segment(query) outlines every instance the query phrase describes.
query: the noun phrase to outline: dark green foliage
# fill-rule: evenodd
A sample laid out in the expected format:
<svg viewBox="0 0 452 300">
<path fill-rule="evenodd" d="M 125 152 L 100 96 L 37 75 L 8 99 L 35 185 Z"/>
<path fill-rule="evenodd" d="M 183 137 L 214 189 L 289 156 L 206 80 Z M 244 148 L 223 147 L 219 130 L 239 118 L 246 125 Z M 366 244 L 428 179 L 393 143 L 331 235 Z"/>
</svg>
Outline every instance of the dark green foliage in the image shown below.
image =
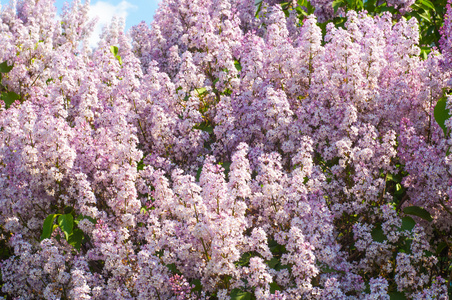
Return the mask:
<svg viewBox="0 0 452 300">
<path fill-rule="evenodd" d="M 3 61 L 5 62 L 0 63 L 0 73 L 8 73 L 12 70 L 14 66 L 13 65 L 9 66 L 7 62 L 8 61 Z"/>
<path fill-rule="evenodd" d="M 451 117 L 449 109 L 446 108 L 447 102 L 447 95 L 444 93 L 443 97 L 439 99 L 434 109 L 434 115 L 435 119 L 438 124 L 443 130 L 445 136 L 447 137 L 449 133 L 448 130 L 445 125 L 445 121 L 449 119 Z"/>
<path fill-rule="evenodd" d="M 65 235 L 66 239 L 68 240 L 70 234 L 72 233 L 74 225 L 73 218 L 74 217 L 70 214 L 63 214 L 58 217 L 58 225 Z"/>
<path fill-rule="evenodd" d="M 405 293 L 401 292 L 391 292 L 393 293 L 389 293 L 390 299 L 391 300 L 405 300 L 407 299 L 405 295 Z"/>
<path fill-rule="evenodd" d="M 48 215 L 44 221 L 42 234 L 40 239 L 42 240 L 50 237 L 54 229 L 54 221 L 57 215 L 58 214 L 50 214 L 49 217 Z"/>
<path fill-rule="evenodd" d="M 16 93 L 12 91 L 9 91 L 7 87 L 3 85 L 2 78 L 3 80 L 3 74 L 7 74 L 8 73 L 12 70 L 14 66 L 13 65 L 9 66 L 5 60 L 4 62 L 0 64 L 0 100 L 3 100 L 5 103 L 5 107 L 8 109 L 16 100 L 20 100 L 21 96 Z"/>
<path fill-rule="evenodd" d="M 374 241 L 382 243 L 386 240 L 387 240 L 387 238 L 384 233 L 382 229 L 381 224 L 377 224 L 377 226 L 372 230 L 371 234 Z"/>
<path fill-rule="evenodd" d="M 240 290 L 241 289 L 233 289 L 230 295 L 231 298 L 229 299 L 234 300 L 249 300 L 254 299 L 254 295 L 249 292 L 245 292 Z"/>
<path fill-rule="evenodd" d="M 404 207 L 403 212 L 406 214 L 417 216 L 429 222 L 431 222 L 433 219 L 428 211 L 420 207 L 416 206 L 414 206 Z"/>
<path fill-rule="evenodd" d="M 43 239 L 50 238 L 54 230 L 59 227 L 64 234 L 66 239 L 68 243 L 74 247 L 78 251 L 80 251 L 82 245 L 88 238 L 84 234 L 82 230 L 78 226 L 79 222 L 86 219 L 95 224 L 96 220 L 88 216 L 79 215 L 74 219 L 75 210 L 71 207 L 68 206 L 61 209 L 64 213 L 62 214 L 52 214 L 48 215 L 44 221 L 43 226 L 42 233 L 40 238 L 41 242 Z M 61 237 L 57 236 L 56 238 L 59 242 L 60 238 Z M 57 224 L 55 224 L 55 220 L 57 220 Z"/>
</svg>

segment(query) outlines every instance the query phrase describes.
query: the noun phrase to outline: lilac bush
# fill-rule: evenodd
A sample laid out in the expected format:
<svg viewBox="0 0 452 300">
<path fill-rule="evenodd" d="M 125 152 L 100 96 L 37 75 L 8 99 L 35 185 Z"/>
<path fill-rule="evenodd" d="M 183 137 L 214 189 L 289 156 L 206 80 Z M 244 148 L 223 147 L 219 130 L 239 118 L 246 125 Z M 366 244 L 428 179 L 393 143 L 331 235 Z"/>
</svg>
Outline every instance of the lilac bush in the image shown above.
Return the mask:
<svg viewBox="0 0 452 300">
<path fill-rule="evenodd" d="M 417 18 L 401 18 L 412 2 L 392 1 L 389 5 L 404 7 L 397 14 L 335 9 L 329 1 L 295 2 L 232 0 L 163 0 L 150 27 L 142 22 L 124 35 L 121 20 L 114 20 L 103 32 L 97 48 L 87 46 L 93 23 L 87 16 L 89 3 L 71 2 L 58 19 L 52 0 L 19 0 L 0 10 L 0 163 L 0 191 L 1 293 L 15 299 L 449 299 L 452 289 L 452 141 L 451 136 L 452 40 L 451 9 L 449 4 L 441 32 L 440 49 L 433 48 L 428 55 L 422 56 Z M 327 22 L 337 14 L 346 14 L 343 27 Z"/>
</svg>

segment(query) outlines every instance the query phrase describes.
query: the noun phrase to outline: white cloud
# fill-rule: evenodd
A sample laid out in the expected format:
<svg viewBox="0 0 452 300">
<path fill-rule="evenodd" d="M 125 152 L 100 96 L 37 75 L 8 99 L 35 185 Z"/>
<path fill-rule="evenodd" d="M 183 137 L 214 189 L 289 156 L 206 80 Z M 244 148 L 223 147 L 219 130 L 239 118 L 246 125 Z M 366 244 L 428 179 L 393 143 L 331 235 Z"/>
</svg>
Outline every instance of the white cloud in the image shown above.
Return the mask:
<svg viewBox="0 0 452 300">
<path fill-rule="evenodd" d="M 91 47 L 95 47 L 100 39 L 99 37 L 101 33 L 104 26 L 109 25 L 111 21 L 114 16 L 122 18 L 126 20 L 129 10 L 137 9 L 137 6 L 134 5 L 124 0 L 116 5 L 103 1 L 98 1 L 94 4 L 90 5 L 89 17 L 98 19 L 92 35 L 89 41 Z"/>
</svg>

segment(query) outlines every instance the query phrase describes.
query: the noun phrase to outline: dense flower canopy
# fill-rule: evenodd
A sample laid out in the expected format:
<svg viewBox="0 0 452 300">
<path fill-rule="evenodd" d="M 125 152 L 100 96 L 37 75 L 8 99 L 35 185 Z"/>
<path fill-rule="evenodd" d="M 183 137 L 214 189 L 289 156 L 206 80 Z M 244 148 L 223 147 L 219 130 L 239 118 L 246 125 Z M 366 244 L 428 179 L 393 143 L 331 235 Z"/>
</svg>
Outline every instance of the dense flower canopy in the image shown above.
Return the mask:
<svg viewBox="0 0 452 300">
<path fill-rule="evenodd" d="M 0 111 L 0 260 L 2 294 L 19 299 L 446 299 L 452 288 L 452 147 L 449 90 L 452 86 L 452 10 L 448 5 L 437 49 L 420 43 L 418 18 L 408 16 L 414 1 L 387 1 L 388 12 L 375 14 L 347 9 L 324 0 L 290 2 L 242 0 L 163 0 L 151 26 L 141 23 L 124 35 L 121 22 L 115 19 L 104 32 L 97 48 L 87 46 L 93 23 L 87 16 L 90 2 L 73 1 L 57 19 L 52 0 L 19 0 L 0 10 L 0 90 L 2 99 Z"/>
</svg>

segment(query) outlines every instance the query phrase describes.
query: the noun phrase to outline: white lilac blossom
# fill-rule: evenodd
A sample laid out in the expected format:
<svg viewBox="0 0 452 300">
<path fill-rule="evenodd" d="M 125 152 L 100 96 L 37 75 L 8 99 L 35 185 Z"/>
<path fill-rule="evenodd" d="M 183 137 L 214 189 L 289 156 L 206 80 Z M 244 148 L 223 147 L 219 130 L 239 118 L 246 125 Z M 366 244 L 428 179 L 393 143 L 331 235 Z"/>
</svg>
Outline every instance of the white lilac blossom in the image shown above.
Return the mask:
<svg viewBox="0 0 452 300">
<path fill-rule="evenodd" d="M 72 2 L 58 18 L 52 0 L 19 0 L 0 9 L 0 33 L 1 93 L 11 92 L 20 99 L 12 103 L 0 102 L 0 241 L 9 255 L 0 257 L 1 294 L 14 299 L 228 299 L 241 296 L 256 299 L 390 299 L 390 294 L 401 293 L 408 299 L 448 299 L 449 278 L 441 271 L 452 241 L 452 173 L 451 138 L 452 120 L 445 121 L 443 130 L 434 120 L 434 107 L 452 81 L 452 10 L 448 4 L 439 50 L 432 51 L 424 61 L 420 56 L 419 27 L 415 19 L 396 18 L 387 12 L 373 18 L 364 12 L 349 11 L 342 29 L 327 23 L 324 39 L 318 24 L 335 16 L 331 1 L 311 1 L 316 11 L 300 23 L 293 9 L 287 18 L 278 1 L 262 1 L 259 13 L 253 0 L 163 0 L 150 27 L 142 22 L 125 35 L 119 19 L 104 29 L 99 45 L 91 50 L 88 43 L 94 21 L 87 19 L 89 3 Z M 412 1 L 387 1 L 404 14 Z M 444 97 L 445 108 L 452 108 L 452 97 Z"/>
</svg>

